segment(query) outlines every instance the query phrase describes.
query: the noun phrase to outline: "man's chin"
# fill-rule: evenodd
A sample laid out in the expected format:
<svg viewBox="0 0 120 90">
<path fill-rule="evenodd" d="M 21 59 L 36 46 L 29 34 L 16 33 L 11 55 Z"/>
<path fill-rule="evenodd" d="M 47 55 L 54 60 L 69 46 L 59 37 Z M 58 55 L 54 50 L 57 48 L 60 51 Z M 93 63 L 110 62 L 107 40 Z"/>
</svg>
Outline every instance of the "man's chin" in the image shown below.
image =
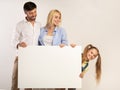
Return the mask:
<svg viewBox="0 0 120 90">
<path fill-rule="evenodd" d="M 37 19 L 35 18 L 31 19 L 29 20 L 31 21 L 35 21 Z"/>
<path fill-rule="evenodd" d="M 36 19 L 36 17 L 31 17 L 31 21 L 35 21 Z"/>
</svg>

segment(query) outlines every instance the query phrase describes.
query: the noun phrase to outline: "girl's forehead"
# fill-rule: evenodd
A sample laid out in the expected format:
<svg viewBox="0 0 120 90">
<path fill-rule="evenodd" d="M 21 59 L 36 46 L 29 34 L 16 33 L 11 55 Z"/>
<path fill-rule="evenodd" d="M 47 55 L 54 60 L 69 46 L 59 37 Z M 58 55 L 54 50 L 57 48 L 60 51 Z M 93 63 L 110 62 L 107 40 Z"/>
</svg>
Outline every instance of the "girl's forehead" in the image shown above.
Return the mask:
<svg viewBox="0 0 120 90">
<path fill-rule="evenodd" d="M 93 48 L 88 51 L 90 51 L 96 53 L 98 53 L 97 49 Z"/>
</svg>

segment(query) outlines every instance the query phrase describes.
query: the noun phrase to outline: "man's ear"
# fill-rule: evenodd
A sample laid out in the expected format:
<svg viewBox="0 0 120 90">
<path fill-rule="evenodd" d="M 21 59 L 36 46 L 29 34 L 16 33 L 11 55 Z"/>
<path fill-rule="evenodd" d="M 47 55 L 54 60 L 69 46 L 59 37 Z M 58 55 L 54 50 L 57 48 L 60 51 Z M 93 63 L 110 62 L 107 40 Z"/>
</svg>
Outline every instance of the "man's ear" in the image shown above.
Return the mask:
<svg viewBox="0 0 120 90">
<path fill-rule="evenodd" d="M 24 9 L 24 13 L 27 14 L 27 13 Z"/>
</svg>

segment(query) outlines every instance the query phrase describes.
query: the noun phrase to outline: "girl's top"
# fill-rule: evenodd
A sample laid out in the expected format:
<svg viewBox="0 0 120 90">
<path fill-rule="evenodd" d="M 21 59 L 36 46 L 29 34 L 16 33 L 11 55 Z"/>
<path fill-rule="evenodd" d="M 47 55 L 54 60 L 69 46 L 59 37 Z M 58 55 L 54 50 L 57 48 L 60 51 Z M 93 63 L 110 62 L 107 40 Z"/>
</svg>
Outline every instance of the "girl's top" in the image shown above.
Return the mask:
<svg viewBox="0 0 120 90">
<path fill-rule="evenodd" d="M 82 64 L 82 72 L 86 72 L 88 69 L 89 62 L 88 61 L 84 61 Z"/>
</svg>

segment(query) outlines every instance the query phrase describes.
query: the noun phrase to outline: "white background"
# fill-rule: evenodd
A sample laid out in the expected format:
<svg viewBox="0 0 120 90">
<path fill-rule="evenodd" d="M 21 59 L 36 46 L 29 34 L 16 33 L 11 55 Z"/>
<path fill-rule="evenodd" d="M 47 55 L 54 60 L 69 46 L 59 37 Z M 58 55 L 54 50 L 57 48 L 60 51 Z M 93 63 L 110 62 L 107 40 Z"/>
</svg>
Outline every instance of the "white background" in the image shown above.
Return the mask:
<svg viewBox="0 0 120 90">
<path fill-rule="evenodd" d="M 43 25 L 45 25 L 48 12 L 52 9 L 57 9 L 61 11 L 63 16 L 62 19 L 62 25 L 66 30 L 68 37 L 69 43 L 73 43 L 74 42 L 83 47 L 84 47 L 89 43 L 91 43 L 99 48 L 102 58 L 102 77 L 101 82 L 97 87 L 96 85 L 94 77 L 94 65 L 95 61 L 91 62 L 90 61 L 90 66 L 89 70 L 84 77 L 82 85 L 83 87 L 81 90 L 93 90 L 104 90 L 108 89 L 111 90 L 116 89 L 120 89 L 119 85 L 120 67 L 119 63 L 120 63 L 119 57 L 120 55 L 119 50 L 120 52 L 120 39 L 119 41 L 120 35 L 120 1 L 118 0 L 51 0 L 34 0 L 38 7 L 38 15 L 37 20 L 41 22 L 43 27 Z M 11 43 L 12 33 L 15 28 L 16 24 L 16 23 L 24 18 L 23 5 L 26 1 L 30 1 L 28 0 L 1 0 L 0 3 L 0 55 L 0 88 L 5 88 L 8 90 L 11 86 L 11 79 L 12 71 L 15 55 L 15 51 L 11 46 L 10 41 Z"/>
</svg>

